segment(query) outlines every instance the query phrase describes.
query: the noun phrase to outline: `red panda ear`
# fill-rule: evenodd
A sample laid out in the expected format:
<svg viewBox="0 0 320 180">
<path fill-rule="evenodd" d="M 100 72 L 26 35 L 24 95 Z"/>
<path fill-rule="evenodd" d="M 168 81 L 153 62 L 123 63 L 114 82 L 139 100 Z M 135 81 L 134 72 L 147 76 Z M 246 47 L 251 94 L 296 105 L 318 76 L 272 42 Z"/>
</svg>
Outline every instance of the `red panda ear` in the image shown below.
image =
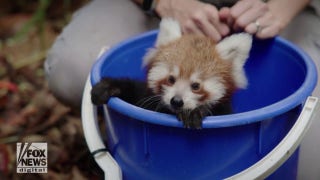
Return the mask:
<svg viewBox="0 0 320 180">
<path fill-rule="evenodd" d="M 216 49 L 217 52 L 223 60 L 229 60 L 233 62 L 233 70 L 232 68 L 233 77 L 235 81 L 238 88 L 245 88 L 247 85 L 247 81 L 243 67 L 249 55 L 250 50 L 252 45 L 252 36 L 246 33 L 238 33 L 240 34 L 235 34 L 228 37 L 227 37 L 217 44 Z"/>
<path fill-rule="evenodd" d="M 160 23 L 159 33 L 158 34 L 155 46 L 158 47 L 162 45 L 164 45 L 177 39 L 181 37 L 182 35 L 180 26 L 179 22 L 171 18 L 163 18 Z"/>
<path fill-rule="evenodd" d="M 217 44 L 216 49 L 216 50 L 222 59 L 226 60 L 241 61 L 245 61 L 247 58 L 249 54 L 250 48 L 251 50 L 252 40 L 252 36 L 246 33 L 238 33 L 240 34 L 235 34 L 225 38 Z"/>
<path fill-rule="evenodd" d="M 175 40 L 181 37 L 182 35 L 180 26 L 178 21 L 175 20 L 171 18 L 163 18 L 160 23 L 160 26 L 158 34 L 155 45 L 155 48 L 153 48 L 149 49 L 143 59 L 143 66 L 146 66 L 151 64 L 154 57 L 157 51 L 157 49 L 159 46 L 166 45 L 166 44 Z"/>
<path fill-rule="evenodd" d="M 157 52 L 157 49 L 155 48 L 151 48 L 147 50 L 147 52 L 143 58 L 142 67 L 145 67 L 151 64 L 153 59 L 155 56 Z"/>
</svg>

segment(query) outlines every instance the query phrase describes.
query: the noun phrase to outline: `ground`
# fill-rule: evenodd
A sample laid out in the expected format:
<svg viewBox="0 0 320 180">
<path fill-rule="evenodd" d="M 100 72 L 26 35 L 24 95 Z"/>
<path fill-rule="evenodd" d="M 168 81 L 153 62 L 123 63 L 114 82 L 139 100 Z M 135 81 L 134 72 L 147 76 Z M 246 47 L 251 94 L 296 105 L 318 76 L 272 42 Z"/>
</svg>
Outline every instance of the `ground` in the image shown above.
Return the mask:
<svg viewBox="0 0 320 180">
<path fill-rule="evenodd" d="M 73 12 L 90 0 L 58 0 L 54 1 L 50 0 L 22 0 L 16 1 L 6 0 L 2 0 L 0 7 L 0 179 L 101 179 L 101 172 L 90 155 L 84 138 L 81 123 L 80 112 L 62 104 L 51 94 L 46 82 L 43 67 L 43 63 L 47 53 L 55 39 L 70 19 Z M 16 142 L 48 142 L 48 173 L 42 174 L 16 174 Z"/>
</svg>

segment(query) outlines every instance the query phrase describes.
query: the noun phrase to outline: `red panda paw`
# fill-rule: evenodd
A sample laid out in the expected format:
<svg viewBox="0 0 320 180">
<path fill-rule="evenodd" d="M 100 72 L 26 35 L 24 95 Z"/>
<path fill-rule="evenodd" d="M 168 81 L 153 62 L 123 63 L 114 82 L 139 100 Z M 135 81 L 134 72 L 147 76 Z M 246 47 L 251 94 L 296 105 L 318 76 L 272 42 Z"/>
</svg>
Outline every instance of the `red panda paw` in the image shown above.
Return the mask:
<svg viewBox="0 0 320 180">
<path fill-rule="evenodd" d="M 120 88 L 117 87 L 113 82 L 114 80 L 110 78 L 104 78 L 104 79 L 92 87 L 91 94 L 91 100 L 93 104 L 97 105 L 101 105 L 107 102 L 110 98 L 110 97 L 119 95 L 120 93 Z"/>
<path fill-rule="evenodd" d="M 182 121 L 184 128 L 191 129 L 202 129 L 202 120 L 204 117 L 200 109 L 197 108 L 191 111 L 182 111 L 177 113 L 177 118 L 181 121 Z"/>
<path fill-rule="evenodd" d="M 201 111 L 202 110 L 200 110 L 198 108 L 194 109 L 193 111 L 191 111 L 190 115 L 191 123 L 192 121 L 191 128 L 194 129 L 202 129 L 202 121 L 204 117 Z"/>
</svg>

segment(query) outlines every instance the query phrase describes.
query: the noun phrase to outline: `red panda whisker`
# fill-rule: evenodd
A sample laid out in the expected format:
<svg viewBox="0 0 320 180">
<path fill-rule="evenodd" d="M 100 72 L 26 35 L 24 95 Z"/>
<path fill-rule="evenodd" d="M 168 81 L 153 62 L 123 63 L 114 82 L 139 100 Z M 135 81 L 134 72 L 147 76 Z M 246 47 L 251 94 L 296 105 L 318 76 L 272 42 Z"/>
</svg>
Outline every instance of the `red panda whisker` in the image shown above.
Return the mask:
<svg viewBox="0 0 320 180">
<path fill-rule="evenodd" d="M 158 105 L 161 100 L 161 96 L 159 95 L 153 95 L 155 96 L 150 96 L 142 99 L 137 102 L 136 105 L 143 108 L 148 109 L 150 109 L 156 102 Z"/>
<path fill-rule="evenodd" d="M 203 108 L 206 112 L 206 114 L 211 115 L 209 116 L 213 115 L 213 113 L 210 105 L 209 104 L 205 104 L 204 106 L 203 104 Z"/>
<path fill-rule="evenodd" d="M 157 105 L 155 109 L 153 110 L 157 112 L 162 112 L 166 110 L 168 110 L 167 106 L 163 103 L 160 101 Z M 171 110 L 170 113 L 173 113 Z"/>
</svg>

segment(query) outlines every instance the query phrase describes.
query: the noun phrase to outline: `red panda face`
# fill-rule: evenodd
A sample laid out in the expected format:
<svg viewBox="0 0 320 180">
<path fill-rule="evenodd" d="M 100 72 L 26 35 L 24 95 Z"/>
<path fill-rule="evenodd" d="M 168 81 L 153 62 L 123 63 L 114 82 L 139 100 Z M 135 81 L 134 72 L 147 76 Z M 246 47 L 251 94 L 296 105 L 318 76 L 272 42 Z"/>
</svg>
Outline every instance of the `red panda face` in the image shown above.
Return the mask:
<svg viewBox="0 0 320 180">
<path fill-rule="evenodd" d="M 215 43 L 212 41 L 206 38 L 194 36 L 184 36 L 184 37 L 165 46 L 159 47 L 155 53 L 154 51 L 152 62 L 149 66 L 148 77 L 148 85 L 156 95 L 160 95 L 163 103 L 172 110 L 192 110 L 202 105 L 213 105 L 219 102 L 223 98 L 231 93 L 234 89 L 234 83 L 232 78 L 232 74 L 230 70 L 232 65 L 229 61 L 223 61 L 215 51 Z"/>
<path fill-rule="evenodd" d="M 192 110 L 203 105 L 215 105 L 223 100 L 228 99 L 236 88 L 245 88 L 247 85 L 247 81 L 243 67 L 251 49 L 252 39 L 251 35 L 244 33 L 235 34 L 225 38 L 218 43 L 207 37 L 189 34 L 182 35 L 179 23 L 173 19 L 167 19 L 165 18 L 161 20 L 160 27 L 154 49 L 149 50 L 145 57 L 143 64 L 148 68 L 147 81 L 148 86 L 157 97 L 161 97 L 163 104 L 175 110 L 179 109 L 186 110 Z"/>
<path fill-rule="evenodd" d="M 184 127 L 189 128 L 201 128 L 202 120 L 204 116 L 209 115 L 229 113 L 230 108 L 231 96 L 234 90 L 238 88 L 246 88 L 247 81 L 243 67 L 247 59 L 252 43 L 252 39 L 251 35 L 244 33 L 234 34 L 216 43 L 211 38 L 189 34 L 182 35 L 179 22 L 170 18 L 163 18 L 160 23 L 159 32 L 155 44 L 155 48 L 150 49 L 143 59 L 143 65 L 147 67 L 147 84 L 154 94 L 151 98 L 158 102 L 160 97 L 162 103 L 157 103 L 157 108 L 164 105 L 169 109 L 176 114 L 178 119 L 183 121 Z"/>
</svg>

